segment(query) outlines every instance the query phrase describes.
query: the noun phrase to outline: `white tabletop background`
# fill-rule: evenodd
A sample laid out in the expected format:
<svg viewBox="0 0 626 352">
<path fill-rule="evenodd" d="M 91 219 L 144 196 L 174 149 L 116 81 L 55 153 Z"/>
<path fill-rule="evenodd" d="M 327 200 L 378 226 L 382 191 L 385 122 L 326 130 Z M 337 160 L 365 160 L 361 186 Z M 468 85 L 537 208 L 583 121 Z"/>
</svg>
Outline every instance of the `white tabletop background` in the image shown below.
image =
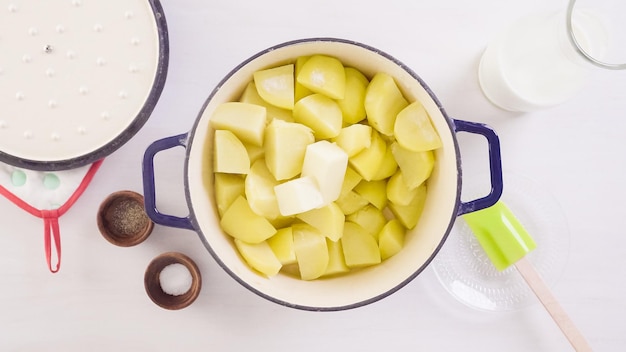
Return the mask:
<svg viewBox="0 0 626 352">
<path fill-rule="evenodd" d="M 569 351 L 571 347 L 539 303 L 515 312 L 488 312 L 475 310 L 458 302 L 445 291 L 430 268 L 396 293 L 376 303 L 350 311 L 319 313 L 289 309 L 260 298 L 235 282 L 217 265 L 194 232 L 156 226 L 149 240 L 133 248 L 114 247 L 99 234 L 95 221 L 98 205 L 111 192 L 126 189 L 142 192 L 141 161 L 146 147 L 154 140 L 189 131 L 205 99 L 222 77 L 243 60 L 272 45 L 299 38 L 329 36 L 355 40 L 379 48 L 408 65 L 427 82 L 451 117 L 490 124 L 501 137 L 503 165 L 507 173 L 524 176 L 549 191 L 561 206 L 569 227 L 570 246 L 566 268 L 550 287 L 596 351 L 623 351 L 626 344 L 626 238 L 624 229 L 626 157 L 623 134 L 626 129 L 626 72 L 596 71 L 582 92 L 564 105 L 538 112 L 517 115 L 494 107 L 482 95 L 476 77 L 478 60 L 487 43 L 499 30 L 524 14 L 566 8 L 565 0 L 383 1 L 236 1 L 162 0 L 170 36 L 170 63 L 166 86 L 153 114 L 141 132 L 106 160 L 89 188 L 71 210 L 60 219 L 64 260 L 60 273 L 50 274 L 43 258 L 43 223 L 6 200 L 0 198 L 0 351 L 320 351 Z M 203 277 L 202 293 L 190 307 L 177 311 L 164 310 L 153 304 L 144 291 L 143 274 L 151 259 L 167 250 L 185 253 L 198 263 Z M 183 148 L 160 153 L 156 160 L 158 204 L 162 211 L 178 215 L 187 215 L 183 189 Z M 485 150 L 475 139 L 460 137 L 465 173 L 480 172 Z"/>
</svg>

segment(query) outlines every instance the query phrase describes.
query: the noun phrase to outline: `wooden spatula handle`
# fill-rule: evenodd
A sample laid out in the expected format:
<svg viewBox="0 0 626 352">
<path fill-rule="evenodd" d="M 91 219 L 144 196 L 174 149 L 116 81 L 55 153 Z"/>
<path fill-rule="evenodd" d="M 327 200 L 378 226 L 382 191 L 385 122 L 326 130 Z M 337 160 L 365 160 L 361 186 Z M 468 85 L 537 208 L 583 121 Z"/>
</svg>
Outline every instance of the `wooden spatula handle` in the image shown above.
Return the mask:
<svg viewBox="0 0 626 352">
<path fill-rule="evenodd" d="M 576 351 L 592 351 L 591 347 L 552 293 L 532 264 L 525 257 L 515 263 L 517 269 L 559 327 Z"/>
</svg>

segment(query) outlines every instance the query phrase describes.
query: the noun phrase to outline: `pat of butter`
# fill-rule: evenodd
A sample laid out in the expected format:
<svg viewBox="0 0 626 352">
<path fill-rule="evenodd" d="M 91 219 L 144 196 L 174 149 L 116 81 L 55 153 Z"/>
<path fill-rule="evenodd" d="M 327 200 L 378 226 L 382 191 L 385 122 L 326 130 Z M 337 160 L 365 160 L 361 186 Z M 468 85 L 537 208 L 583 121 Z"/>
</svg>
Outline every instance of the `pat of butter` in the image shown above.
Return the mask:
<svg viewBox="0 0 626 352">
<path fill-rule="evenodd" d="M 312 177 L 303 176 L 278 185 L 274 187 L 280 213 L 284 216 L 293 215 L 321 207 L 325 204 L 316 182 Z"/>
<path fill-rule="evenodd" d="M 303 177 L 312 177 L 316 182 L 325 205 L 326 205 L 338 199 L 340 195 L 342 186 L 348 163 L 348 156 L 343 149 L 334 143 L 323 140 L 307 146 L 303 163 L 302 174 Z"/>
</svg>

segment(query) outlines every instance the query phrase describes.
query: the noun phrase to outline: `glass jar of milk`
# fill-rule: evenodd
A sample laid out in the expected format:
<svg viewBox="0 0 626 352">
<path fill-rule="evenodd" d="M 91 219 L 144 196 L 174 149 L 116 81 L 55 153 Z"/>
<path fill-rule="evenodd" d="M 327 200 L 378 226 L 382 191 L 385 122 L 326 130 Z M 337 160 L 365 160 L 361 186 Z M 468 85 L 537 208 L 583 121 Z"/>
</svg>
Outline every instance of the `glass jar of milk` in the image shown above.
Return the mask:
<svg viewBox="0 0 626 352">
<path fill-rule="evenodd" d="M 533 15 L 520 19 L 496 37 L 488 46 L 482 56 L 478 71 L 479 81 L 484 94 L 494 104 L 504 109 L 512 111 L 528 112 L 557 105 L 567 100 L 581 89 L 593 68 L 591 57 L 600 59 L 605 55 L 608 38 L 607 32 L 601 20 L 593 12 L 581 9 L 573 11 L 573 0 L 568 11 L 558 13 Z M 582 54 L 580 50 L 590 56 L 589 58 Z"/>
</svg>

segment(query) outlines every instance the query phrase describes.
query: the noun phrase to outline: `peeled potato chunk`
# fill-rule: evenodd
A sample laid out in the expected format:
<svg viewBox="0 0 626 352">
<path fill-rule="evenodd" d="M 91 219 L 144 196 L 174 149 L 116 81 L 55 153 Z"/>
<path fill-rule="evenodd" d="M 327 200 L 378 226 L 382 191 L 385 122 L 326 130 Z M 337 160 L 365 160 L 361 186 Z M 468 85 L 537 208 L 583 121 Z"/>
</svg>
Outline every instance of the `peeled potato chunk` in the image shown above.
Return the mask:
<svg viewBox="0 0 626 352">
<path fill-rule="evenodd" d="M 398 165 L 393 155 L 391 148 L 390 148 L 389 143 L 386 148 L 386 151 L 378 170 L 372 179 L 373 180 L 381 180 L 386 179 L 393 175 L 398 169 Z"/>
<path fill-rule="evenodd" d="M 359 184 L 363 178 L 360 174 L 350 167 L 348 166 L 345 173 L 340 193 L 340 197 L 343 196 L 354 189 L 355 186 Z"/>
<path fill-rule="evenodd" d="M 250 81 L 246 87 L 239 100 L 239 102 L 253 104 L 265 107 L 267 115 L 267 120 L 270 121 L 274 119 L 278 119 L 290 122 L 293 122 L 292 111 L 287 109 L 280 108 L 265 101 L 259 94 L 254 81 Z"/>
<path fill-rule="evenodd" d="M 369 204 L 369 201 L 360 195 L 353 191 L 350 191 L 345 194 L 341 196 L 335 203 L 339 206 L 345 215 L 349 215 L 354 213 Z"/>
<path fill-rule="evenodd" d="M 329 256 L 326 239 L 318 230 L 307 224 L 295 224 L 292 226 L 293 232 L 294 248 L 302 280 L 313 280 L 323 275 L 326 271 L 329 261 Z"/>
<path fill-rule="evenodd" d="M 327 238 L 327 244 L 329 256 L 329 261 L 324 276 L 330 276 L 345 273 L 351 269 L 345 264 L 345 262 L 342 245 L 341 246 L 341 241 L 333 241 Z"/>
<path fill-rule="evenodd" d="M 263 241 L 274 235 L 277 231 L 268 220 L 252 211 L 247 201 L 243 196 L 239 196 L 226 211 L 222 217 L 220 223 L 222 229 L 231 236 L 247 243 L 258 243 Z"/>
<path fill-rule="evenodd" d="M 311 129 L 301 124 L 287 122 L 279 120 L 273 120 L 267 127 L 265 134 L 265 160 L 269 170 L 278 181 L 292 178 L 301 173 L 306 149 L 308 145 L 314 143 L 315 139 Z"/>
<path fill-rule="evenodd" d="M 354 189 L 354 191 L 369 201 L 372 205 L 381 210 L 387 205 L 387 180 L 379 180 L 375 181 L 361 181 Z"/>
<path fill-rule="evenodd" d="M 276 234 L 269 238 L 267 242 L 276 256 L 279 261 L 284 265 L 296 263 L 296 259 L 294 247 L 293 234 L 292 227 L 285 227 L 277 230 Z"/>
<path fill-rule="evenodd" d="M 402 225 L 398 219 L 392 219 L 387 222 L 378 235 L 380 252 L 381 252 L 381 259 L 384 260 L 389 258 L 396 254 L 403 248 L 406 230 Z"/>
<path fill-rule="evenodd" d="M 244 259 L 252 268 L 269 277 L 276 275 L 282 267 L 282 265 L 273 252 L 268 243 L 264 241 L 259 243 L 253 244 L 247 243 L 238 239 L 234 240 L 237 249 Z"/>
<path fill-rule="evenodd" d="M 373 130 L 372 133 L 370 146 L 349 159 L 349 163 L 352 167 L 355 170 L 366 180 L 373 180 L 379 171 L 384 158 L 385 158 L 387 146 L 384 140 L 380 137 L 379 133 Z"/>
<path fill-rule="evenodd" d="M 278 218 L 281 215 L 279 211 L 278 202 L 274 191 L 274 187 L 279 184 L 267 168 L 265 160 L 259 158 L 252 166 L 245 180 L 245 195 L 250 207 L 255 213 L 264 217 L 269 220 Z"/>
<path fill-rule="evenodd" d="M 377 236 L 387 221 L 382 211 L 371 205 L 367 205 L 352 214 L 348 215 L 346 218 L 347 221 L 355 223 L 359 225 L 369 234 L 377 240 Z"/>
<path fill-rule="evenodd" d="M 264 158 L 265 154 L 265 148 L 262 146 L 258 146 L 247 143 L 243 143 L 245 148 L 246 148 L 250 161 L 251 166 L 255 161 L 259 159 Z"/>
<path fill-rule="evenodd" d="M 335 144 L 325 140 L 313 143 L 307 146 L 301 174 L 302 177 L 310 176 L 314 179 L 321 194 L 325 205 L 335 201 L 340 195 L 348 163 L 348 157 L 344 151 Z"/>
<path fill-rule="evenodd" d="M 267 119 L 267 115 L 266 108 L 258 105 L 238 102 L 229 102 L 218 105 L 212 115 L 210 121 L 211 126 L 217 130 L 228 130 L 232 132 L 243 142 L 249 143 L 259 146 L 263 145 L 263 140 Z"/>
<path fill-rule="evenodd" d="M 402 94 L 400 90 L 391 76 L 385 73 L 377 73 L 372 79 L 367 87 L 364 106 L 367 114 L 367 119 L 371 126 L 383 134 L 389 136 L 393 135 L 395 122 L 397 114 L 409 104 Z"/>
<path fill-rule="evenodd" d="M 227 130 L 216 130 L 214 137 L 214 155 L 213 159 L 214 169 L 215 172 L 235 174 L 247 174 L 250 169 L 250 160 L 246 149 L 242 142 L 231 132 Z"/>
<path fill-rule="evenodd" d="M 416 195 L 418 188 L 410 188 L 406 183 L 403 176 L 402 171 L 397 171 L 393 176 L 389 178 L 386 189 L 387 199 L 391 202 L 398 205 L 409 205 Z"/>
<path fill-rule="evenodd" d="M 314 92 L 322 94 L 333 99 L 343 99 L 345 94 L 346 86 L 346 74 L 343 64 L 336 58 L 324 55 L 313 55 L 305 62 L 297 76 L 297 82 Z"/>
<path fill-rule="evenodd" d="M 297 219 L 293 216 L 282 216 L 282 215 L 274 219 L 268 219 L 269 222 L 277 229 L 279 229 L 291 226 L 295 221 Z"/>
<path fill-rule="evenodd" d="M 430 177 L 431 174 L 434 167 L 434 153 L 431 151 L 423 151 L 417 152 L 411 151 L 403 147 L 396 142 L 391 145 L 391 149 L 398 166 L 402 172 L 404 181 L 409 188 L 410 189 L 417 187 Z"/>
<path fill-rule="evenodd" d="M 357 224 L 347 221 L 344 226 L 344 234 L 341 239 L 346 266 L 351 267 L 349 268 L 367 266 L 380 263 L 381 261 L 380 251 L 375 238 L 368 233 L 364 228 Z"/>
<path fill-rule="evenodd" d="M 335 137 L 340 133 L 342 126 L 342 114 L 340 109 L 336 102 L 322 94 L 313 94 L 300 99 L 295 105 L 293 111 L 293 117 L 295 121 L 303 124 L 313 129 L 316 139 L 326 139 Z"/>
<path fill-rule="evenodd" d="M 398 205 L 391 202 L 388 203 L 388 207 L 404 227 L 408 229 L 413 229 L 417 224 L 422 213 L 426 199 L 427 189 L 426 184 L 422 184 L 417 189 L 417 193 L 408 205 Z"/>
<path fill-rule="evenodd" d="M 296 80 L 294 89 L 295 91 L 295 100 L 296 102 L 302 98 L 309 95 L 313 94 L 313 92 Z M 311 56 L 301 56 L 296 59 L 295 66 L 295 77 L 298 77 L 304 65 L 308 60 Z"/>
<path fill-rule="evenodd" d="M 370 146 L 372 129 L 369 125 L 359 124 L 355 124 L 342 128 L 338 135 L 333 140 L 336 144 L 344 150 L 349 157 L 353 156 Z"/>
<path fill-rule="evenodd" d="M 345 220 L 345 216 L 340 207 L 335 203 L 333 202 L 328 205 L 321 208 L 309 210 L 309 211 L 296 215 L 296 217 L 308 224 L 316 228 L 324 235 L 334 242 L 340 239 L 343 233 L 343 229 Z"/>
<path fill-rule="evenodd" d="M 394 126 L 394 135 L 399 144 L 412 151 L 423 151 L 436 149 L 441 147 L 442 143 L 440 138 L 433 126 L 426 110 L 420 102 L 418 101 L 412 103 L 397 114 Z"/>
<path fill-rule="evenodd" d="M 220 173 L 217 173 L 213 176 L 215 177 L 214 182 L 215 196 L 219 215 L 223 216 L 224 212 L 229 208 L 236 198 L 245 194 L 244 178 L 240 175 Z"/>
<path fill-rule="evenodd" d="M 255 85 L 260 96 L 267 102 L 280 108 L 291 110 L 294 106 L 294 65 L 291 64 L 281 66 L 254 72 L 253 76 Z"/>
<path fill-rule="evenodd" d="M 288 216 L 301 213 L 324 206 L 324 202 L 323 197 L 317 186 L 316 182 L 312 177 L 308 176 L 293 179 L 277 185 L 274 189 L 277 199 L 281 215 Z"/>
<path fill-rule="evenodd" d="M 350 67 L 345 67 L 346 81 L 346 85 L 344 98 L 337 100 L 337 102 L 343 114 L 343 120 L 345 125 L 354 124 L 367 118 L 364 104 L 366 88 L 369 83 L 368 79 L 359 71 Z"/>
</svg>

